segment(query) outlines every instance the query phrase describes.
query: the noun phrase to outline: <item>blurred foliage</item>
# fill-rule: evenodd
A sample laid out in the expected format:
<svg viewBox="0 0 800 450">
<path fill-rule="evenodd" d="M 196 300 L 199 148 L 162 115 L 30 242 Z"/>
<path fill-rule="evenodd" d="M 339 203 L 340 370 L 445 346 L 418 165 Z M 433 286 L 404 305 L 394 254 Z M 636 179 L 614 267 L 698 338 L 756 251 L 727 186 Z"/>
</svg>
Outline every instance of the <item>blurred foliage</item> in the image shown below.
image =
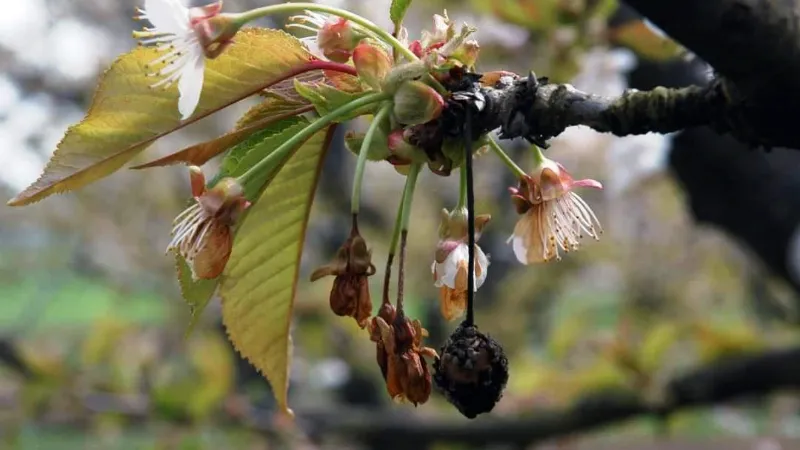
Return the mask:
<svg viewBox="0 0 800 450">
<path fill-rule="evenodd" d="M 220 329 L 220 303 L 214 297 L 191 335 L 184 333 L 191 317 L 172 278 L 174 259 L 163 256 L 172 217 L 185 205 L 188 194 L 184 170 L 165 168 L 146 172 L 121 173 L 78 194 L 52 199 L 23 211 L 0 208 L 0 338 L 10 339 L 33 374 L 29 379 L 0 363 L 0 441 L 11 448 L 266 449 L 273 442 L 306 443 L 300 430 L 275 420 L 267 383 L 244 368 Z M 480 243 L 492 258 L 489 277 L 479 293 L 476 315 L 482 329 L 502 341 L 511 361 L 510 385 L 493 415 L 520 417 L 572 404 L 591 389 L 624 388 L 657 397 L 664 383 L 681 371 L 737 354 L 798 343 L 797 330 L 784 324 L 795 299 L 727 238 L 691 222 L 676 183 L 663 172 L 642 176 L 634 158 L 610 159 L 622 139 L 572 130 L 554 141 L 548 152 L 577 175 L 611 181 L 635 173 L 623 189 L 586 194 L 608 233 L 558 264 L 519 268 L 505 242 L 515 220 L 504 189 L 514 182 L 495 159 L 482 156 L 476 165 L 477 210 L 494 215 Z M 606 22 L 618 3 L 610 0 L 436 0 L 413 3 L 403 22 L 411 28 L 429 27 L 430 16 L 447 7 L 450 17 L 478 25 L 482 49 L 479 69 L 502 68 L 522 73 L 532 69 L 557 81 L 581 81 L 598 87 L 620 82 L 622 68 L 611 63 L 610 46 L 630 47 L 640 58 L 669 59 L 684 51 L 640 20 L 609 27 Z M 388 403 L 375 361 L 374 346 L 352 320 L 340 320 L 328 311 L 329 282 L 304 283 L 311 268 L 328 261 L 346 236 L 349 224 L 346 202 L 354 158 L 345 148 L 333 146 L 327 159 L 308 229 L 291 324 L 294 344 L 290 397 L 295 411 L 331 409 L 359 401 L 379 410 Z M 406 298 L 409 316 L 422 319 L 431 334 L 430 345 L 441 345 L 453 326 L 441 320 L 429 265 L 437 237 L 438 211 L 453 204 L 458 193 L 452 179 L 423 175 L 414 207 Z M 362 232 L 373 251 L 373 262 L 382 270 L 402 179 L 386 164 L 369 163 L 365 180 Z M 156 144 L 142 162 L 228 132 L 246 105 Z M 56 9 L 80 3 L 74 17 L 104 28 L 127 49 L 131 24 L 116 8 L 104 13 L 103 2 L 49 1 Z M 729 432 L 716 422 L 717 410 L 683 412 L 669 419 L 671 434 L 704 438 Z M 652 436 L 655 426 L 647 419 L 600 432 L 597 441 L 629 436 Z M 765 406 L 741 414 L 758 429 L 794 416 L 795 411 L 775 416 Z M 352 9 L 389 27 L 388 6 L 351 1 Z M 789 299 L 767 313 L 752 307 L 766 279 L 766 290 Z M 429 403 L 407 414 L 449 418 L 455 413 L 437 396 Z M 530 164 L 528 150 L 511 142 L 508 149 L 524 169 Z M 239 11 L 265 2 L 231 0 L 226 6 Z M 253 324 L 253 333 L 269 334 L 275 325 L 266 320 Z M 202 309 L 210 288 L 195 293 L 197 311 Z M 73 87 L 82 102 L 91 82 Z M 381 277 L 371 277 L 372 293 L 380 292 Z M 600 63 L 589 57 L 599 51 Z"/>
</svg>

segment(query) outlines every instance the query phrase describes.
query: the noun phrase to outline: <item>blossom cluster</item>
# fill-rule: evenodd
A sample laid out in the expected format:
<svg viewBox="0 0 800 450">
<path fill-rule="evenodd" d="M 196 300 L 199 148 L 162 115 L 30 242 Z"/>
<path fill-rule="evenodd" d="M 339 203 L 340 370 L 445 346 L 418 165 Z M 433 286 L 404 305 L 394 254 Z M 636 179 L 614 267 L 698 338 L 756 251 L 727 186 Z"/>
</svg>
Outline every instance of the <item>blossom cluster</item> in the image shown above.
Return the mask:
<svg viewBox="0 0 800 450">
<path fill-rule="evenodd" d="M 361 146 L 406 174 L 425 163 L 433 173 L 446 175 L 474 156 L 451 142 L 435 147 L 418 148 L 419 126 L 434 124 L 448 107 L 450 78 L 474 70 L 480 47 L 470 36 L 475 30 L 466 25 L 458 29 L 446 14 L 434 16 L 433 30 L 423 32 L 421 38 L 409 42 L 405 28 L 398 29 L 396 42 L 386 42 L 374 30 L 347 19 L 308 11 L 292 19 L 292 27 L 314 32 L 305 42 L 318 50 L 318 58 L 342 65 L 351 64 L 363 90 L 384 94 L 374 120 L 378 138 Z M 401 292 L 395 305 L 389 301 L 387 285 L 378 312 L 374 317 L 368 278 L 378 272 L 371 260 L 372 253 L 358 229 L 356 203 L 351 233 L 330 263 L 313 272 L 312 281 L 328 276 L 334 277 L 329 306 L 336 315 L 352 317 L 376 345 L 376 357 L 391 397 L 421 404 L 430 396 L 432 380 L 425 357 L 439 358 L 436 351 L 423 345 L 422 340 L 427 333 L 419 321 L 409 319 L 403 310 Z M 562 259 L 562 253 L 578 250 L 583 236 L 598 239 L 602 231 L 598 218 L 586 202 L 574 190 L 579 187 L 602 189 L 602 185 L 593 179 L 575 180 L 561 164 L 547 158 L 534 146 L 535 166 L 525 174 L 496 146 L 506 163 L 516 169 L 518 185 L 509 189 L 511 203 L 520 216 L 507 242 L 522 265 Z M 154 25 L 137 34 L 146 43 L 156 43 L 165 54 L 151 63 L 151 75 L 163 77 L 153 86 L 168 85 L 177 81 L 180 93 L 179 110 L 184 118 L 191 116 L 199 100 L 205 59 L 218 57 L 230 44 L 241 23 L 221 13 L 221 3 L 188 9 L 178 0 L 146 0 L 140 16 Z M 169 250 L 174 250 L 186 260 L 195 279 L 214 279 L 221 274 L 230 255 L 234 222 L 249 205 L 239 179 L 224 178 L 209 188 L 199 167 L 190 167 L 193 204 L 176 218 Z M 490 259 L 476 243 L 492 218 L 469 211 L 462 198 L 453 210 L 443 210 L 430 268 L 433 287 L 438 288 L 441 314 L 448 322 L 463 317 L 470 307 L 469 300 L 488 278 Z M 498 346 L 467 327 L 453 346 L 480 344 L 488 356 Z M 404 238 L 400 250 L 400 288 L 402 292 Z M 386 276 L 388 281 L 394 249 L 391 250 Z M 474 271 L 470 274 L 469 259 L 474 257 Z M 411 196 L 404 195 L 401 202 L 411 202 Z M 447 361 L 469 361 L 468 356 Z M 469 235 L 472 222 L 474 235 Z"/>
</svg>

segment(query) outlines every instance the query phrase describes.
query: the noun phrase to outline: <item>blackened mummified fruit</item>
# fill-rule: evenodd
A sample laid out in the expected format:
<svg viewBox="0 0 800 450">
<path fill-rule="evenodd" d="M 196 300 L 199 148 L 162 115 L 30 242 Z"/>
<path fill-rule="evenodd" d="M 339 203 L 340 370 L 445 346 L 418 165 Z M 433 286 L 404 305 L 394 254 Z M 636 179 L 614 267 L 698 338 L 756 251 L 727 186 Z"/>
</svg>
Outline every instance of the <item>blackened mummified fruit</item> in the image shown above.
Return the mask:
<svg viewBox="0 0 800 450">
<path fill-rule="evenodd" d="M 479 332 L 476 326 L 462 322 L 448 339 L 440 351 L 441 357 L 434 360 L 434 382 L 438 391 L 466 417 L 472 419 L 483 413 L 490 412 L 501 398 L 508 379 L 508 361 L 501 346 L 494 339 Z"/>
</svg>

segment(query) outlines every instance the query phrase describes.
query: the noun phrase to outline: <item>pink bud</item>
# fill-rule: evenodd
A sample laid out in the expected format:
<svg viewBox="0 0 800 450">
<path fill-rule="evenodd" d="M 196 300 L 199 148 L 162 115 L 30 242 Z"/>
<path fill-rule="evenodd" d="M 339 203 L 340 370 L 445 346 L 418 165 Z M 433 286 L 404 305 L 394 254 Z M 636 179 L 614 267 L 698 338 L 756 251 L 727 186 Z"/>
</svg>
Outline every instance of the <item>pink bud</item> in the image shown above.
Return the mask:
<svg viewBox="0 0 800 450">
<path fill-rule="evenodd" d="M 356 47 L 353 53 L 353 61 L 360 80 L 375 90 L 380 90 L 382 81 L 392 68 L 392 62 L 389 56 L 383 49 L 365 42 L 361 42 Z"/>
<path fill-rule="evenodd" d="M 230 15 L 221 14 L 222 6 L 222 1 L 218 1 L 214 3 L 199 7 L 189 8 L 190 25 L 203 47 L 205 57 L 212 59 L 220 55 L 232 42 L 233 38 L 240 28 L 241 25 L 235 22 Z"/>
<path fill-rule="evenodd" d="M 197 166 L 190 166 L 189 169 L 191 192 L 193 197 L 200 197 L 204 193 L 206 189 L 205 182 L 205 177 L 201 168 Z"/>
<path fill-rule="evenodd" d="M 320 29 L 317 36 L 317 44 L 320 49 L 327 58 L 335 62 L 344 63 L 348 61 L 353 51 L 359 42 L 364 36 L 354 30 L 349 21 L 343 18 L 337 20 L 325 23 Z"/>
<path fill-rule="evenodd" d="M 414 40 L 408 47 L 410 51 L 420 58 L 423 56 L 423 48 L 420 41 L 418 40 Z"/>
</svg>

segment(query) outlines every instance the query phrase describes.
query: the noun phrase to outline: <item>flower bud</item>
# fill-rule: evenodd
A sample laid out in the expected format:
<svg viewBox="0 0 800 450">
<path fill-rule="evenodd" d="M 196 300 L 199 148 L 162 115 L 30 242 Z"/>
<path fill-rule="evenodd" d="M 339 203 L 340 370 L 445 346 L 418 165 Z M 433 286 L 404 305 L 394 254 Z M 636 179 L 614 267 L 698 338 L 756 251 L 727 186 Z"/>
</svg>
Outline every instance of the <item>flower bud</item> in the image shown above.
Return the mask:
<svg viewBox="0 0 800 450">
<path fill-rule="evenodd" d="M 424 51 L 424 50 L 420 41 L 421 40 L 415 40 L 410 43 L 408 47 L 409 49 L 413 54 L 419 58 L 423 57 Z"/>
<path fill-rule="evenodd" d="M 173 223 L 172 238 L 167 250 L 177 250 L 189 266 L 194 280 L 216 278 L 222 273 L 229 258 L 232 248 L 232 228 L 238 217 L 250 204 L 244 196 L 243 187 L 233 178 L 224 178 L 208 191 L 205 186 L 205 178 L 201 169 L 196 166 L 190 166 L 190 181 L 195 203 L 182 212 Z"/>
<path fill-rule="evenodd" d="M 460 62 L 465 66 L 469 67 L 473 67 L 478 59 L 480 47 L 476 40 L 467 40 L 457 48 L 450 57 Z"/>
<path fill-rule="evenodd" d="M 453 38 L 455 34 L 455 25 L 449 18 L 445 10 L 442 15 L 434 14 L 433 18 L 434 26 L 433 31 L 422 30 L 422 35 L 421 46 L 427 50 L 431 50 L 431 47 L 439 45 L 439 46 Z"/>
<path fill-rule="evenodd" d="M 387 146 L 387 137 L 383 129 L 385 127 L 379 127 L 374 134 L 371 142 L 368 147 L 367 156 L 367 160 L 372 161 L 381 161 L 385 160 L 391 156 L 391 152 Z M 355 155 L 359 155 L 364 141 L 366 137 L 366 133 L 359 133 L 352 131 L 347 131 L 344 138 L 345 147 Z"/>
<path fill-rule="evenodd" d="M 365 37 L 362 33 L 354 29 L 348 20 L 340 17 L 339 19 L 325 23 L 320 29 L 317 36 L 317 44 L 319 48 L 328 59 L 335 62 L 344 63 L 348 61 L 353 51 L 361 40 Z"/>
<path fill-rule="evenodd" d="M 392 66 L 392 61 L 388 54 L 380 47 L 364 42 L 358 44 L 353 52 L 353 61 L 360 80 L 369 87 L 376 90 L 380 90 L 382 81 L 391 70 Z"/>
<path fill-rule="evenodd" d="M 415 125 L 425 123 L 438 118 L 441 114 L 444 107 L 444 100 L 440 94 L 436 92 L 433 88 L 420 81 L 413 80 L 402 83 L 399 87 L 394 96 L 394 107 L 393 112 L 397 121 L 405 125 Z"/>
<path fill-rule="evenodd" d="M 405 138 L 404 130 L 396 130 L 390 133 L 387 139 L 387 143 L 390 155 L 393 161 L 401 161 L 407 164 L 414 162 L 421 163 L 425 162 L 427 158 L 425 154 L 422 150 L 408 142 Z"/>
<path fill-rule="evenodd" d="M 466 242 L 468 235 L 468 213 L 466 207 L 454 208 L 451 212 L 443 208 L 440 214 L 439 235 L 440 239 L 458 240 Z M 475 215 L 475 240 L 478 241 L 485 227 L 491 219 L 491 215 L 487 214 Z"/>
<path fill-rule="evenodd" d="M 471 419 L 480 414 L 490 412 L 502 396 L 508 380 L 508 361 L 501 346 L 494 339 L 479 332 L 476 326 L 468 325 L 462 323 L 447 340 L 441 351 L 441 358 L 436 358 L 433 365 L 434 371 L 433 380 L 437 388 L 445 397 L 452 404 L 466 417 Z"/>
<path fill-rule="evenodd" d="M 222 1 L 218 1 L 204 6 L 189 8 L 189 23 L 202 46 L 206 58 L 213 59 L 220 55 L 232 42 L 235 35 L 242 26 L 234 20 L 232 15 L 221 14 L 222 6 Z"/>
</svg>

